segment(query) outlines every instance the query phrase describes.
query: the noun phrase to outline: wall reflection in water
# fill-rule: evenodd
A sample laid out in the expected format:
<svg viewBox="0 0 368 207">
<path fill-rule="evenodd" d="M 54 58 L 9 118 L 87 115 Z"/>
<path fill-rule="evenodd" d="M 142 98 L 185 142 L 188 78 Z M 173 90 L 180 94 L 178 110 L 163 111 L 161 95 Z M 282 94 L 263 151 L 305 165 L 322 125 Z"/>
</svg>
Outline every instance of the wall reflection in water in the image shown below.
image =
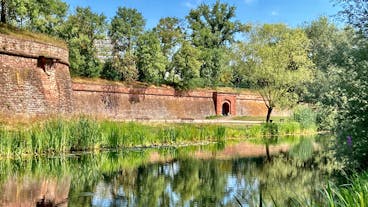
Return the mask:
<svg viewBox="0 0 368 207">
<path fill-rule="evenodd" d="M 228 143 L 220 146 L 214 145 L 191 147 L 138 150 L 73 156 L 60 158 L 0 161 L 1 177 L 1 206 L 63 206 L 241 206 L 259 206 L 261 202 L 267 206 L 288 206 L 295 202 L 305 202 L 318 204 L 318 193 L 327 173 L 326 162 L 321 162 L 323 155 L 314 150 L 316 145 L 314 138 L 304 138 L 284 144 L 277 142 L 265 145 L 258 145 L 247 143 Z M 270 158 L 266 157 L 266 152 L 270 153 Z"/>
</svg>

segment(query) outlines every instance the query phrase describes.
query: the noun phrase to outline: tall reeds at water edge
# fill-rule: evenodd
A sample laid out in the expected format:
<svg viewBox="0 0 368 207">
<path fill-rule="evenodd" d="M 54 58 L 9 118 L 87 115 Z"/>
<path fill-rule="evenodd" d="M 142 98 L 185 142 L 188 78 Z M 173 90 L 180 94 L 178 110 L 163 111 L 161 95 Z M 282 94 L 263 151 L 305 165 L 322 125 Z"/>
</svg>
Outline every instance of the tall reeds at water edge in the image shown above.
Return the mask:
<svg viewBox="0 0 368 207">
<path fill-rule="evenodd" d="M 58 118 L 52 119 L 45 122 L 35 124 L 27 128 L 9 129 L 6 127 L 0 127 L 0 157 L 16 157 L 28 155 L 60 154 L 76 151 L 91 151 L 105 149 L 113 149 L 127 147 L 184 144 L 196 142 L 213 141 L 219 142 L 223 141 L 227 138 L 261 137 L 265 135 L 265 126 L 227 126 L 209 125 L 187 124 L 144 124 L 133 122 L 119 122 L 95 120 L 87 117 L 80 117 L 69 120 Z M 300 134 L 301 130 L 297 123 L 292 123 L 292 127 L 287 127 L 288 123 L 284 123 L 278 126 L 277 135 L 296 132 Z"/>
</svg>

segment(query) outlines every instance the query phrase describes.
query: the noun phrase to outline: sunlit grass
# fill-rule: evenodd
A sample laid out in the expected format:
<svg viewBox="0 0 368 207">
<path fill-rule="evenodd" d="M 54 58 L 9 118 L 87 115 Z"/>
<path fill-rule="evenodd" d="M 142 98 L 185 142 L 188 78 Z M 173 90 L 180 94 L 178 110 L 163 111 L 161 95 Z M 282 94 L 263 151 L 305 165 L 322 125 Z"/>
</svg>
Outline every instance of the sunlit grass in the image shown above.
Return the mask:
<svg viewBox="0 0 368 207">
<path fill-rule="evenodd" d="M 196 124 L 145 124 L 134 122 L 118 122 L 103 120 L 97 120 L 87 117 L 78 117 L 69 119 L 59 118 L 54 118 L 34 124 L 30 124 L 25 127 L 17 125 L 9 127 L 3 124 L 0 128 L 0 157 L 14 157 L 53 154 L 60 154 L 78 151 L 96 151 L 107 149 L 115 149 L 127 147 L 140 147 L 163 146 L 177 145 L 206 142 L 222 142 L 228 139 L 247 139 L 251 138 L 262 139 L 263 137 L 282 136 L 290 134 L 303 134 L 306 129 L 301 129 L 299 124 L 294 122 L 268 125 L 267 124 L 250 126 L 228 126 Z"/>
<path fill-rule="evenodd" d="M 19 39 L 35 41 L 52 44 L 53 45 L 61 47 L 66 49 L 67 47 L 66 43 L 62 40 L 54 37 L 49 36 L 44 34 L 32 32 L 25 30 L 20 29 L 9 25 L 4 24 L 0 24 L 0 34 L 3 34 L 11 36 Z"/>
</svg>

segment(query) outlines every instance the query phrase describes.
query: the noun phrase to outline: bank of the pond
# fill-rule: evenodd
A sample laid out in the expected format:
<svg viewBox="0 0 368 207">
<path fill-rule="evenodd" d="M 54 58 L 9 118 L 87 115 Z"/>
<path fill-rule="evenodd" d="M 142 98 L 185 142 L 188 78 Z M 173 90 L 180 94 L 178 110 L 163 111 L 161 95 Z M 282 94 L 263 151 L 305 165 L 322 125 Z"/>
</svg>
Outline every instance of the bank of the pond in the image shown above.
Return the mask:
<svg viewBox="0 0 368 207">
<path fill-rule="evenodd" d="M 324 197 L 329 205 L 327 206 L 335 207 L 356 206 L 363 207 L 367 206 L 368 202 L 368 171 L 364 171 L 366 172 L 358 173 L 354 174 L 351 176 L 346 177 L 346 181 L 341 184 L 337 184 L 330 182 L 328 186 L 325 187 L 324 192 Z"/>
<path fill-rule="evenodd" d="M 303 129 L 298 122 L 294 122 L 266 124 L 250 126 L 230 126 L 195 124 L 145 124 L 133 122 L 117 122 L 102 120 L 96 120 L 84 117 L 72 119 L 53 119 L 39 123 L 26 127 L 21 127 L 14 129 L 4 126 L 0 127 L 0 158 L 12 157 L 67 153 L 77 151 L 95 151 L 128 147 L 141 147 L 175 145 L 217 141 L 223 141 L 226 139 L 231 139 L 260 138 L 265 137 L 316 133 L 315 129 Z"/>
</svg>

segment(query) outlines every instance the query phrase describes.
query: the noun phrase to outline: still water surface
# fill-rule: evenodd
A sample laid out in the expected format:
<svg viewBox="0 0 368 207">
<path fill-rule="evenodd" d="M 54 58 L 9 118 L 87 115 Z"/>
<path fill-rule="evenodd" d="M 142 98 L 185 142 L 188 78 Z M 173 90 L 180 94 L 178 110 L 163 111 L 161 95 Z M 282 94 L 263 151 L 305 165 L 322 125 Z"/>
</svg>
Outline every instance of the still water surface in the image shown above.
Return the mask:
<svg viewBox="0 0 368 207">
<path fill-rule="evenodd" d="M 318 197 L 322 184 L 327 180 L 328 170 L 326 160 L 320 149 L 324 138 L 316 137 L 300 138 L 275 139 L 265 145 L 261 143 L 257 144 L 246 142 L 233 142 L 200 146 L 172 148 L 130 150 L 46 158 L 38 158 L 22 160 L 0 160 L 0 202 L 1 206 L 57 206 L 61 207 L 70 206 L 179 206 L 260 206 L 260 201 L 265 206 L 293 206 L 299 203 L 318 203 Z"/>
</svg>

